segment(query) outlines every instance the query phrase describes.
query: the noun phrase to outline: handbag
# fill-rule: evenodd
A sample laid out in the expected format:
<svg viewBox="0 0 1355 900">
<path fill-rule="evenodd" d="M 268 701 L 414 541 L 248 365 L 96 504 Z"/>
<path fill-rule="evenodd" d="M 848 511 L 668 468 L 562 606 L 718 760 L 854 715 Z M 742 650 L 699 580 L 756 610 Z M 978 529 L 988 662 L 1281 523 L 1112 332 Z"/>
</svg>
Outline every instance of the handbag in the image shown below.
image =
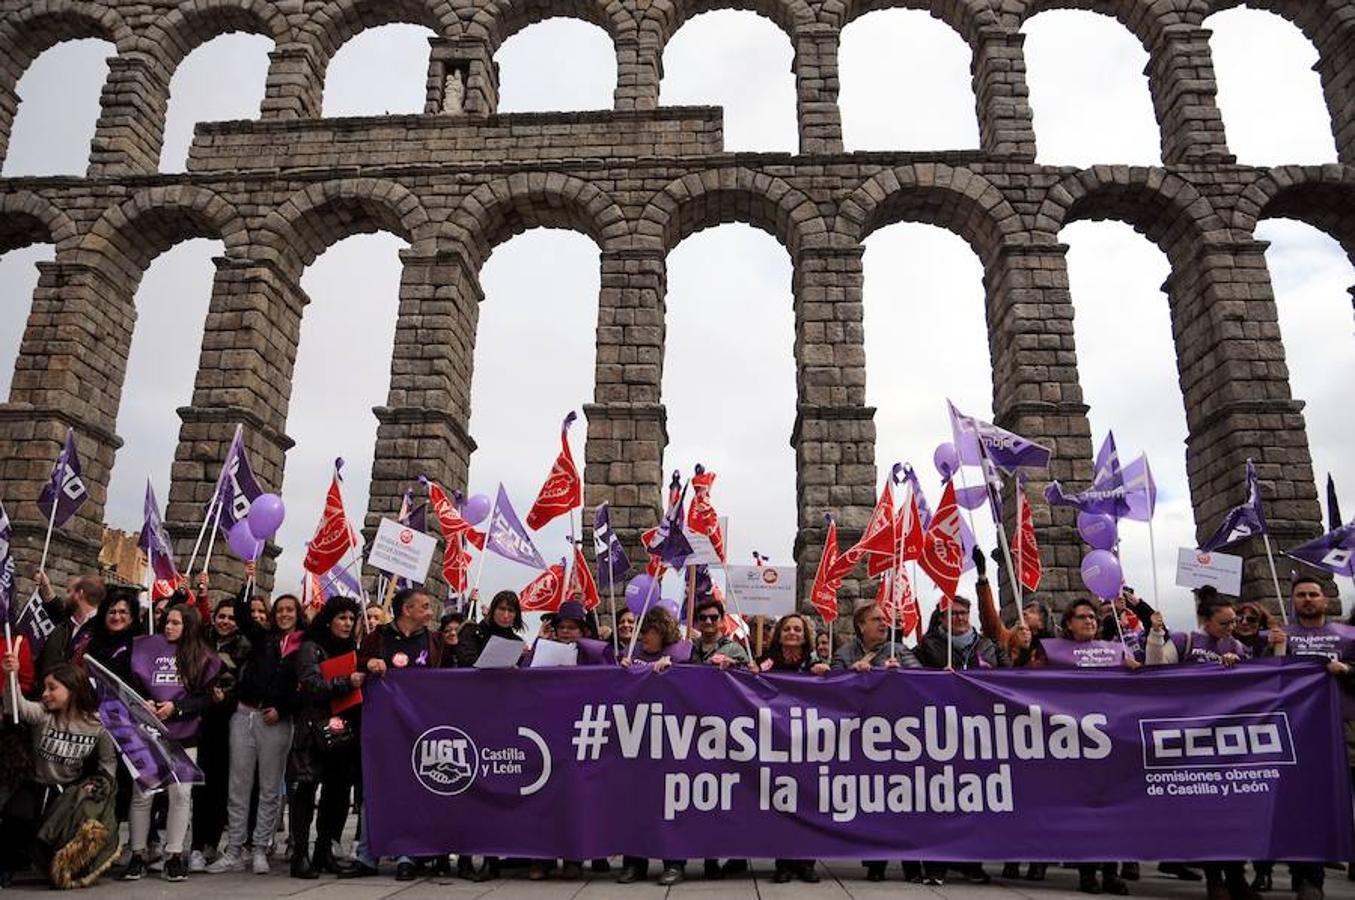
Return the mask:
<svg viewBox="0 0 1355 900">
<path fill-rule="evenodd" d="M 328 752 L 351 745 L 356 741 L 357 734 L 354 728 L 341 717 L 335 716 L 318 725 L 317 728 L 324 750 Z"/>
</svg>

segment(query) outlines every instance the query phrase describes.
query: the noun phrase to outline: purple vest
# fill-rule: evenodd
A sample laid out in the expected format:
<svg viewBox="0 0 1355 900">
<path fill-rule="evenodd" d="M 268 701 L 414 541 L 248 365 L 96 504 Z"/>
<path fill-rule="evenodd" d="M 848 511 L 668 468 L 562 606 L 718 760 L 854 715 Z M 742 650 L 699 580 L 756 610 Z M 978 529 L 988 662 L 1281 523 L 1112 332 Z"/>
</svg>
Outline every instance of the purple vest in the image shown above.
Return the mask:
<svg viewBox="0 0 1355 900">
<path fill-rule="evenodd" d="M 181 700 L 188 692 L 180 680 L 177 669 L 176 646 L 165 639 L 161 634 L 137 637 L 133 640 L 131 671 L 149 699 L 160 702 Z M 169 737 L 181 741 L 196 737 L 200 724 L 200 716 L 177 718 L 162 722 Z M 205 666 L 203 683 L 209 683 L 214 679 L 221 664 L 219 658 L 210 653 Z"/>
<path fill-rule="evenodd" d="M 1116 668 L 1124 665 L 1125 647 L 1118 641 L 1091 640 L 1082 642 L 1056 638 L 1045 638 L 1039 643 L 1051 668 Z"/>
<path fill-rule="evenodd" d="M 1223 655 L 1230 653 L 1242 659 L 1251 659 L 1251 651 L 1247 646 L 1231 637 L 1217 639 L 1200 630 L 1186 634 L 1172 634 L 1169 639 L 1176 647 L 1179 663 L 1218 663 Z"/>
</svg>

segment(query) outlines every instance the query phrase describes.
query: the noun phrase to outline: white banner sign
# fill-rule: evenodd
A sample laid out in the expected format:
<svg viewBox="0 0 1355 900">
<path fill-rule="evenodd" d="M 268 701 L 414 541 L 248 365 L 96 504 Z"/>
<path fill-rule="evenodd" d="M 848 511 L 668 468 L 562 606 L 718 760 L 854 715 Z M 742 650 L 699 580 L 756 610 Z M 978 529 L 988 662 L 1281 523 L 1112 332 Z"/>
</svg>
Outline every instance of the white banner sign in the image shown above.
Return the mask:
<svg viewBox="0 0 1355 900">
<path fill-rule="evenodd" d="M 1193 589 L 1208 585 L 1214 587 L 1222 594 L 1236 596 L 1240 594 L 1243 561 L 1241 557 L 1217 552 L 1205 552 L 1192 548 L 1179 548 L 1177 572 L 1175 581 L 1177 586 Z"/>
<path fill-rule="evenodd" d="M 422 584 L 425 580 L 436 549 L 436 539 L 429 535 L 390 519 L 382 519 L 373 545 L 367 559 L 368 565 L 394 576 L 404 578 L 416 584 Z"/>
<path fill-rule="evenodd" d="M 686 558 L 684 566 L 692 566 L 703 565 L 715 567 L 721 567 L 725 565 L 719 558 L 710 539 L 705 535 L 692 531 L 684 526 L 684 533 L 693 550 L 693 555 Z M 720 517 L 719 522 L 721 533 L 727 536 L 728 532 L 728 517 Z"/>
<path fill-rule="evenodd" d="M 795 611 L 796 599 L 796 568 L 792 566 L 758 566 L 732 565 L 725 568 L 730 596 L 727 604 L 731 611 L 749 615 L 781 616 Z"/>
</svg>

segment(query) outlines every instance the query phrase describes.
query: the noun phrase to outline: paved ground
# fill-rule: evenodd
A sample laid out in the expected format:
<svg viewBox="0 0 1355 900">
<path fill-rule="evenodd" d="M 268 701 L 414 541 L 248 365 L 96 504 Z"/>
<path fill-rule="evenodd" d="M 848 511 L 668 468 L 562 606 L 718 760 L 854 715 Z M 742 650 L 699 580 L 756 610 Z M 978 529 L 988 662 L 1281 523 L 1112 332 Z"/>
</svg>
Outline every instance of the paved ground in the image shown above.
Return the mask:
<svg viewBox="0 0 1355 900">
<path fill-rule="evenodd" d="M 867 883 L 859 866 L 852 863 L 820 863 L 818 870 L 824 881 L 817 885 L 773 885 L 770 861 L 756 861 L 753 876 L 743 875 L 716 882 L 702 880 L 699 875 L 669 890 L 653 884 L 622 886 L 614 883 L 611 876 L 597 875 L 580 882 L 528 882 L 523 869 L 495 882 L 476 884 L 450 877 L 429 877 L 410 882 L 395 882 L 392 872 L 370 879 L 338 881 L 329 876 L 315 882 L 288 879 L 280 863 L 271 877 L 242 874 L 222 876 L 194 875 L 185 883 L 169 884 L 154 876 L 132 885 L 108 879 L 78 896 L 144 900 L 178 897 L 298 898 L 302 900 L 423 900 L 432 898 L 511 900 L 518 898 L 569 898 L 573 900 L 656 900 L 669 892 L 703 900 L 803 900 L 810 898 L 876 898 L 907 893 L 916 899 L 943 898 L 950 900 L 1071 900 L 1077 898 L 1075 872 L 1052 869 L 1044 883 L 994 881 L 990 886 L 950 885 L 938 888 L 912 885 L 903 881 L 897 866 L 891 867 L 887 882 Z M 1143 879 L 1130 887 L 1134 896 L 1178 900 L 1204 900 L 1203 886 L 1158 876 L 1152 866 L 1144 866 Z M 1327 896 L 1336 900 L 1355 900 L 1355 884 L 1347 880 L 1343 871 L 1328 870 Z M 13 884 L 6 893 L 46 892 L 47 887 L 30 880 Z M 1288 881 L 1282 868 L 1276 878 L 1277 891 L 1266 896 L 1289 900 Z M 988 872 L 995 875 L 1001 866 L 989 865 Z"/>
</svg>

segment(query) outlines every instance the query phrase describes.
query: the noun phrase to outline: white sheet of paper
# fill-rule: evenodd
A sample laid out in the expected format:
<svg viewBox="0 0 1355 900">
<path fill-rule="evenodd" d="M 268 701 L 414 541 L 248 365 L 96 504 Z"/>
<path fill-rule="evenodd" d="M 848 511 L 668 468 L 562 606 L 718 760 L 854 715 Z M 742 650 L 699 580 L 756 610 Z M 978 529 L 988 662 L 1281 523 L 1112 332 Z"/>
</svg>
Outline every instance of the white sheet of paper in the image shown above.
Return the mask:
<svg viewBox="0 0 1355 900">
<path fill-rule="evenodd" d="M 544 639 L 539 639 L 534 643 L 530 668 L 545 667 L 576 666 L 577 660 L 578 648 L 576 644 L 570 644 Z"/>
<path fill-rule="evenodd" d="M 521 641 L 496 636 L 491 636 L 476 661 L 473 667 L 489 669 L 513 667 L 517 665 L 525 646 Z"/>
</svg>

